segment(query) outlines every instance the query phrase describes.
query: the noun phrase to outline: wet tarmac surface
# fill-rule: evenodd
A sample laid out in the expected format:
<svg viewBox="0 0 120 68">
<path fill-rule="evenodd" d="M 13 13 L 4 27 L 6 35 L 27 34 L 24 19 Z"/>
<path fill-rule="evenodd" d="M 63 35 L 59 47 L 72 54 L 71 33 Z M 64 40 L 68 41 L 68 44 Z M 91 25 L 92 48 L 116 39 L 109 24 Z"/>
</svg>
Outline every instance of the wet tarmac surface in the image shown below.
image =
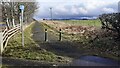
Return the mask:
<svg viewBox="0 0 120 68">
<path fill-rule="evenodd" d="M 119 66 L 120 65 L 120 61 L 118 61 L 111 59 L 101 57 L 95 56 L 82 56 L 78 59 L 74 60 L 73 61 L 71 64 L 71 66 Z"/>
</svg>

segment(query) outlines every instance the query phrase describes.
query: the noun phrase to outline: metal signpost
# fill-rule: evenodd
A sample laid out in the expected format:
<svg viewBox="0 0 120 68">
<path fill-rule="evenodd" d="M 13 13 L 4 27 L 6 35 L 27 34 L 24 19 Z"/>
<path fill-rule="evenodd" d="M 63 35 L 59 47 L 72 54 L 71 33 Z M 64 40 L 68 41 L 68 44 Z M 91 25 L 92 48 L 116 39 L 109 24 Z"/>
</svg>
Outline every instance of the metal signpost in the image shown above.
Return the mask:
<svg viewBox="0 0 120 68">
<path fill-rule="evenodd" d="M 24 37 L 23 24 L 23 15 L 24 9 L 24 5 L 20 5 L 21 15 L 21 22 L 20 20 L 22 34 L 22 45 L 24 48 Z"/>
</svg>

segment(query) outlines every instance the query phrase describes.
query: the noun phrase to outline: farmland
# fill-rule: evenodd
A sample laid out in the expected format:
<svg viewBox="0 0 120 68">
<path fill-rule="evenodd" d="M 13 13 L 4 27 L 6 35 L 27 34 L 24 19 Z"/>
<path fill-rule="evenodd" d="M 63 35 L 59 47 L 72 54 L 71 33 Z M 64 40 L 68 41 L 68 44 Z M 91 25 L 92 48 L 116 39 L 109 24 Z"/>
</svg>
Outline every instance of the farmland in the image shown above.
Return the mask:
<svg viewBox="0 0 120 68">
<path fill-rule="evenodd" d="M 59 34 L 56 32 L 59 32 L 59 29 L 62 29 L 62 33 L 63 31 L 62 36 L 64 38 L 69 39 L 69 41 L 77 42 L 80 45 L 73 45 L 76 46 L 76 47 L 81 49 L 82 46 L 83 50 L 85 50 L 83 49 L 89 50 L 89 49 L 93 51 L 92 55 L 96 55 L 106 57 L 115 58 L 113 59 L 118 59 L 119 55 L 119 51 L 118 48 L 119 44 L 120 44 L 118 40 L 115 40 L 114 36 L 115 38 L 116 34 L 114 32 L 103 29 L 101 29 L 101 25 L 99 20 L 63 20 L 65 21 L 61 20 L 63 21 L 52 21 L 54 22 L 48 21 L 41 21 L 44 23 L 48 26 L 49 26 L 51 30 L 55 30 L 52 32 L 55 34 Z M 88 53 L 91 54 L 91 52 Z M 95 23 L 92 23 L 93 22 Z"/>
<path fill-rule="evenodd" d="M 97 20 L 60 20 L 63 22 L 68 23 L 66 24 L 76 25 L 79 26 L 77 25 L 88 26 L 93 26 L 100 27 L 101 25 L 101 24 L 100 20 L 96 19 Z"/>
</svg>

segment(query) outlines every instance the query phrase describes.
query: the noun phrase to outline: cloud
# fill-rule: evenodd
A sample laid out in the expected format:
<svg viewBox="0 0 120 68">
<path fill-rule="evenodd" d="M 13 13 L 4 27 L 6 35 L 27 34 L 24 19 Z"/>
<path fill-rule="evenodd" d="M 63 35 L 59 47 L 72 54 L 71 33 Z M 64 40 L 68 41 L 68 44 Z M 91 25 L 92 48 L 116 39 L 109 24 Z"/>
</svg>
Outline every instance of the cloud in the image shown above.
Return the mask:
<svg viewBox="0 0 120 68">
<path fill-rule="evenodd" d="M 71 9 L 71 14 L 79 14 L 78 9 L 76 6 L 73 6 L 69 9 Z"/>
<path fill-rule="evenodd" d="M 105 12 L 109 12 L 110 13 L 117 12 L 112 8 L 103 8 L 104 13 Z"/>
<path fill-rule="evenodd" d="M 64 12 L 68 12 L 67 7 L 66 9 L 64 5 L 58 5 L 58 6 L 54 8 L 54 9 L 58 11 L 66 13 Z"/>
<path fill-rule="evenodd" d="M 84 8 L 80 7 L 79 10 L 81 14 L 87 14 L 89 12 Z"/>
<path fill-rule="evenodd" d="M 38 15 L 38 17 L 44 17 L 42 18 L 46 17 L 50 17 L 50 13 L 49 8 L 52 7 L 53 7 L 53 15 L 54 19 L 56 17 L 73 17 L 88 16 L 97 16 L 104 13 L 110 13 L 117 12 L 118 6 L 118 1 L 120 0 L 58 0 L 60 1 L 56 0 L 48 0 L 48 2 L 40 2 L 40 4 L 41 8 L 37 11 L 39 12 L 36 12 L 36 15 Z"/>
</svg>

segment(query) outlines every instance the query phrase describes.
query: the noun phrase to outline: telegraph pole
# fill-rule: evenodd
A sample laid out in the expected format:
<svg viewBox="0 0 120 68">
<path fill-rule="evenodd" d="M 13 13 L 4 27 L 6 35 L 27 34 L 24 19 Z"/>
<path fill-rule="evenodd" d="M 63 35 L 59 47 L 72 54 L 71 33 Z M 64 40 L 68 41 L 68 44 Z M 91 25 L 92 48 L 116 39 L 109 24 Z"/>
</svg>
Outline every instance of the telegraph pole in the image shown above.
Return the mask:
<svg viewBox="0 0 120 68">
<path fill-rule="evenodd" d="M 118 13 L 120 13 L 120 0 L 118 3 Z"/>
<path fill-rule="evenodd" d="M 23 24 L 23 15 L 24 9 L 24 5 L 20 5 L 21 15 L 21 19 L 20 23 L 21 21 L 21 25 L 22 37 L 22 45 L 24 48 L 24 37 Z"/>
<path fill-rule="evenodd" d="M 52 15 L 52 7 L 50 7 L 50 9 L 51 21 L 53 20 Z"/>
</svg>

